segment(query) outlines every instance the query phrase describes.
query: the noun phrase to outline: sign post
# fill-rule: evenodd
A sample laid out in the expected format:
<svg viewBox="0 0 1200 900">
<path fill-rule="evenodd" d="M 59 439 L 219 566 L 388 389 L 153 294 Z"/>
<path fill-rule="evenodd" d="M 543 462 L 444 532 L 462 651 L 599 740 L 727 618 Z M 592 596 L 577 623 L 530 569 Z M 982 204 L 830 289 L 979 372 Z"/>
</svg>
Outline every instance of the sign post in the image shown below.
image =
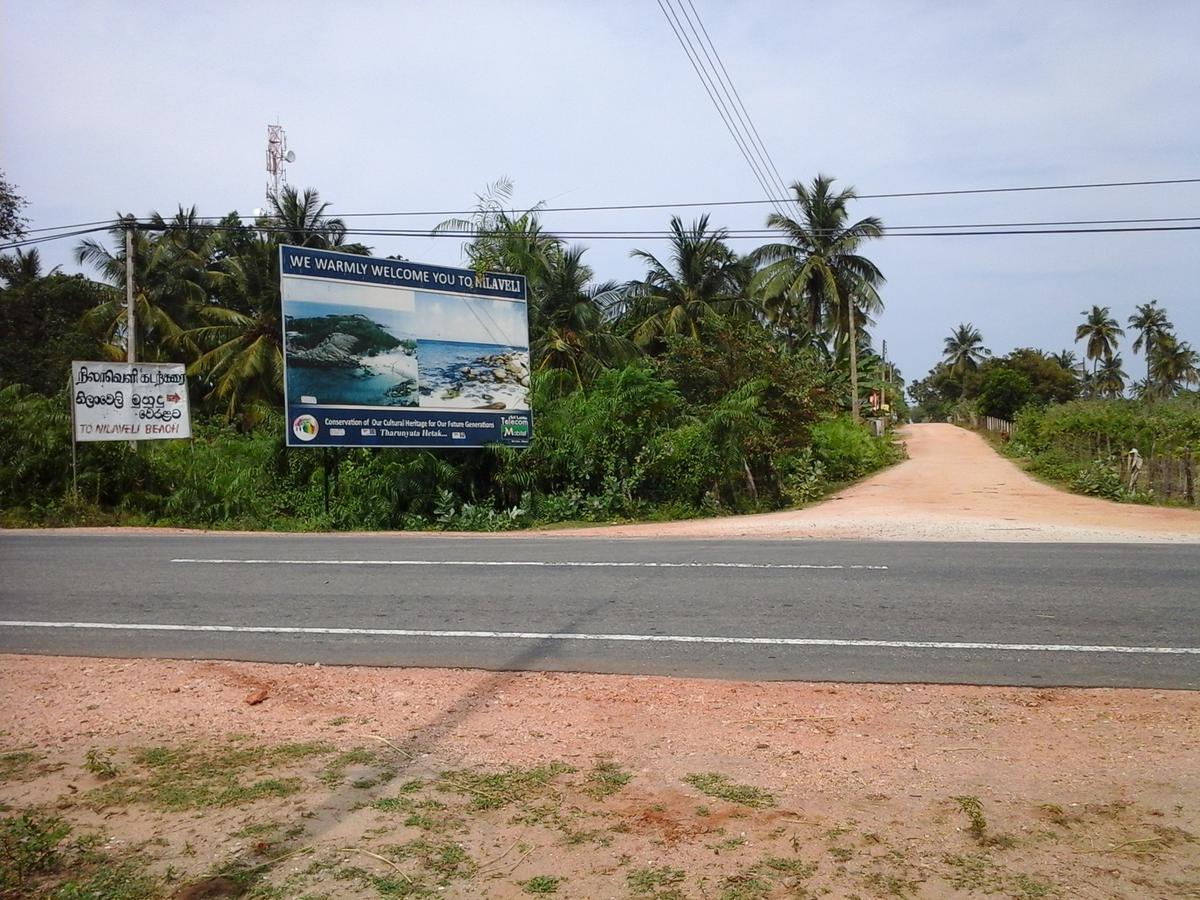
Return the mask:
<svg viewBox="0 0 1200 900">
<path fill-rule="evenodd" d="M 191 438 L 190 414 L 184 364 L 168 364 L 72 361 L 71 401 L 73 442 L 125 440 L 130 441 L 183 438 Z"/>
</svg>

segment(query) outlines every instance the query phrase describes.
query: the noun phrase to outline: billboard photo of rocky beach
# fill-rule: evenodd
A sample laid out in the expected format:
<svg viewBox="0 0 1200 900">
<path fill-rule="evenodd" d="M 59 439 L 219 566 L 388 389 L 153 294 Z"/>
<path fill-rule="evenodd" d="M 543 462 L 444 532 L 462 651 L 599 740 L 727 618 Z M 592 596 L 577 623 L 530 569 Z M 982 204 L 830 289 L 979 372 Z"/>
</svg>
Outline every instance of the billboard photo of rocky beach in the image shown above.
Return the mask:
<svg viewBox="0 0 1200 900">
<path fill-rule="evenodd" d="M 492 443 L 527 447 L 532 435 L 528 324 L 524 277 L 284 246 L 280 254 L 288 446 L 477 447 Z"/>
<path fill-rule="evenodd" d="M 432 408 L 529 410 L 529 350 L 526 337 L 525 308 L 506 301 L 486 300 L 418 292 L 416 298 L 416 318 L 423 323 L 417 349 L 421 406 Z"/>
<path fill-rule="evenodd" d="M 417 341 L 407 333 L 406 314 L 398 311 L 293 301 L 285 311 L 285 347 L 289 396 L 308 399 L 309 404 L 418 406 Z"/>
</svg>

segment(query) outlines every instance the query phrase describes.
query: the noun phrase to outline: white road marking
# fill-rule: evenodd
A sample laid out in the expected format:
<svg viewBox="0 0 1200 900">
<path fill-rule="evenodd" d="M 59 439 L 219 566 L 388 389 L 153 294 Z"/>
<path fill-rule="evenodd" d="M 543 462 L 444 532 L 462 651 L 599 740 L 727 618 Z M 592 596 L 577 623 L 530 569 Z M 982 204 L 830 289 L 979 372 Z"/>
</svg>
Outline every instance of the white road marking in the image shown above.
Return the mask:
<svg viewBox="0 0 1200 900">
<path fill-rule="evenodd" d="M 788 564 L 733 562 L 649 562 L 627 561 L 548 561 L 432 560 L 274 559 L 175 558 L 171 563 L 198 564 L 221 564 L 343 566 L 441 566 L 464 567 L 543 567 L 548 568 L 567 567 L 596 568 L 717 568 L 750 569 L 880 570 L 888 570 L 887 565 L 837 564 Z"/>
<path fill-rule="evenodd" d="M 330 627 L 272 626 L 22 621 L 0 621 L 0 627 L 95 630 L 347 636 L 576 641 L 784 646 L 1007 651 L 1176 655 L 1200 655 L 1200 647 L 1165 647 L 941 641 L 916 641 L 816 638 L 783 638 L 671 635 L 477 631 Z"/>
</svg>

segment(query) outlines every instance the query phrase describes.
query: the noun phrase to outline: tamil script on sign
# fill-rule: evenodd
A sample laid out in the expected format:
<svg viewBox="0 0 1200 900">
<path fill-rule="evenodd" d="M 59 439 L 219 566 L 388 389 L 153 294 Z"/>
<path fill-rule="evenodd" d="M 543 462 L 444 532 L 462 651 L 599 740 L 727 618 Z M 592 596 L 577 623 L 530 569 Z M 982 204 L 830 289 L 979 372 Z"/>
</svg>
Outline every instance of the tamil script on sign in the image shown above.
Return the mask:
<svg viewBox="0 0 1200 900">
<path fill-rule="evenodd" d="M 71 400 L 76 441 L 147 440 L 191 437 L 190 418 L 185 367 L 181 364 L 98 362 L 76 362 L 72 363 Z"/>
</svg>

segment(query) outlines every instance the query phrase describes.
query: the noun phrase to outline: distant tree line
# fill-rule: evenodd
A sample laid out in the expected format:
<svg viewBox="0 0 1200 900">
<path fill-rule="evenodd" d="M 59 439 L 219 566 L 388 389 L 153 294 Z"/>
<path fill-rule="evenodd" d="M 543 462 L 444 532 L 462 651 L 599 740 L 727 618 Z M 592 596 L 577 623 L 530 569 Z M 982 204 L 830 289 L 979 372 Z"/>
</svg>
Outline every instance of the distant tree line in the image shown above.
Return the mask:
<svg viewBox="0 0 1200 900">
<path fill-rule="evenodd" d="M 1194 394 L 1200 379 L 1200 353 L 1177 335 L 1165 309 L 1155 299 L 1137 306 L 1127 325 L 1134 336 L 1131 352 L 1145 355 L 1145 377 L 1130 383 L 1118 346 L 1126 333 L 1107 307 L 1094 305 L 1082 313 L 1084 320 L 1075 331 L 1076 344 L 1083 342 L 1083 358 L 1070 348 L 1056 352 L 1024 347 L 997 358 L 985 347 L 982 333 L 970 323 L 959 324 L 945 340 L 943 359 L 923 378 L 912 383 L 908 389 L 917 419 L 942 421 L 964 410 L 1011 420 L 1027 404 L 1042 406 L 1078 399 L 1120 399 L 1128 396 L 1149 402 Z"/>
</svg>

